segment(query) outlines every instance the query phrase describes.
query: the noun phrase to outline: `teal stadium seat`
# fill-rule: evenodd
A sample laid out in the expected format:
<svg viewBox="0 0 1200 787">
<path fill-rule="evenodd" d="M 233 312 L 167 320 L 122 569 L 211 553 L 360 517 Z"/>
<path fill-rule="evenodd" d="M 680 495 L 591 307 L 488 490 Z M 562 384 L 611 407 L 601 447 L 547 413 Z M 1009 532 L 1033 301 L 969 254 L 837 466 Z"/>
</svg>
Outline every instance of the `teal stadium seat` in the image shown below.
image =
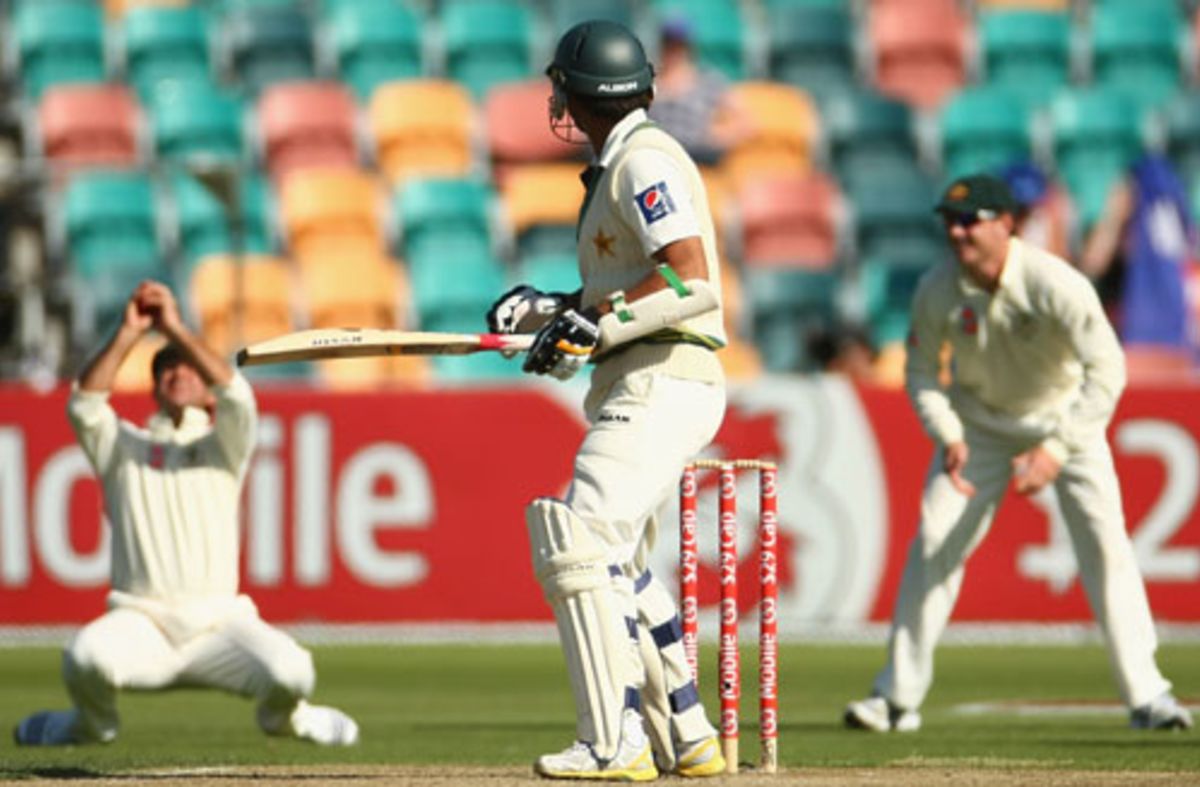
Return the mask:
<svg viewBox="0 0 1200 787">
<path fill-rule="evenodd" d="M 336 2 L 330 10 L 327 21 L 340 76 L 352 89 L 361 101 L 365 102 L 379 85 L 390 81 L 420 77 L 424 74 L 422 35 L 424 21 L 416 8 L 397 0 L 357 0 L 357 2 Z"/>
<path fill-rule="evenodd" d="M 1200 92 L 1188 91 L 1179 93 L 1167 106 L 1164 112 L 1165 130 L 1167 153 L 1181 175 L 1190 185 L 1200 182 Z"/>
<path fill-rule="evenodd" d="M 846 91 L 833 97 L 823 108 L 824 131 L 835 171 L 843 182 L 855 179 L 860 172 L 872 172 L 898 163 L 907 164 L 916 161 L 918 153 L 912 111 L 906 104 L 868 89 Z"/>
<path fill-rule="evenodd" d="M 867 319 L 872 339 L 877 347 L 905 340 L 910 323 L 911 302 L 920 278 L 938 262 L 927 258 L 893 254 L 864 259 L 859 263 L 860 285 L 866 305 Z"/>
<path fill-rule="evenodd" d="M 156 155 L 164 160 L 175 162 L 200 161 L 240 161 L 243 156 L 243 100 L 207 81 L 173 81 L 160 84 L 155 88 L 147 104 Z"/>
<path fill-rule="evenodd" d="M 315 55 L 313 38 L 308 19 L 299 6 L 273 3 L 255 3 L 231 9 L 225 17 L 225 35 L 231 54 L 233 70 L 237 80 L 251 95 L 256 96 L 267 86 L 280 82 L 310 79 L 315 75 Z"/>
<path fill-rule="evenodd" d="M 447 265 L 462 259 L 490 258 L 492 245 L 492 218 L 496 197 L 491 185 L 477 180 L 429 178 L 410 181 L 397 194 L 392 204 L 395 223 L 399 228 L 402 242 L 401 256 L 413 267 Z"/>
<path fill-rule="evenodd" d="M 630 29 L 636 29 L 635 0 L 549 0 L 551 28 L 557 35 L 568 29 L 577 23 L 593 19 L 602 19 L 619 23 Z"/>
<path fill-rule="evenodd" d="M 1144 3 L 1102 3 L 1092 10 L 1090 42 L 1094 83 L 1100 86 L 1125 91 L 1145 109 L 1159 106 L 1179 89 L 1183 72 L 1181 44 L 1186 28 L 1184 19 L 1174 4 L 1148 2 Z"/>
<path fill-rule="evenodd" d="M 126 299 L 138 282 L 147 278 L 162 278 L 167 271 L 160 254 L 153 187 L 149 176 L 137 171 L 95 170 L 80 173 L 70 180 L 65 190 L 63 210 L 66 246 L 76 303 L 84 330 L 107 330 L 120 313 Z"/>
<path fill-rule="evenodd" d="M 1011 162 L 1029 159 L 1033 143 L 1029 116 L 1024 105 L 1017 95 L 1003 88 L 978 87 L 964 89 L 950 98 L 940 111 L 940 129 L 943 169 L 947 181 L 966 174 L 997 170 Z"/>
<path fill-rule="evenodd" d="M 751 336 L 761 354 L 764 366 L 770 372 L 811 371 L 812 364 L 805 351 L 807 337 L 813 333 L 827 329 L 837 322 L 837 300 L 841 282 L 841 273 L 835 268 L 817 270 L 794 268 L 757 268 L 746 271 L 743 277 L 744 293 L 751 316 Z"/>
<path fill-rule="evenodd" d="M 1075 88 L 1059 94 L 1051 105 L 1054 154 L 1058 171 L 1072 198 L 1081 228 L 1086 230 L 1100 215 L 1112 185 L 1119 179 L 1142 150 L 1141 126 L 1137 104 L 1125 94 L 1100 88 Z"/>
<path fill-rule="evenodd" d="M 572 253 L 550 253 L 531 256 L 521 259 L 517 266 L 513 277 L 514 283 L 528 284 L 545 292 L 574 292 L 580 288 L 581 282 L 577 257 Z"/>
<path fill-rule="evenodd" d="M 747 77 L 744 39 L 745 35 L 741 7 L 737 0 L 656 0 L 652 5 L 656 21 L 661 25 L 665 20 L 685 18 L 691 25 L 694 49 L 699 62 L 720 71 L 730 80 L 741 80 Z"/>
<path fill-rule="evenodd" d="M 210 18 L 201 6 L 170 7 L 162 6 L 139 6 L 130 9 L 122 19 L 125 65 L 128 79 L 144 102 L 150 100 L 156 86 L 161 83 L 175 81 L 212 81 L 208 26 Z"/>
<path fill-rule="evenodd" d="M 18 54 L 19 79 L 25 95 L 36 101 L 47 87 L 58 84 L 103 81 L 106 76 L 102 11 L 97 3 L 87 0 L 22 0 L 13 7 L 11 20 L 12 39 Z"/>
<path fill-rule="evenodd" d="M 845 191 L 853 213 L 854 242 L 857 258 L 862 259 L 886 255 L 900 255 L 936 260 L 944 256 L 946 248 L 943 230 L 933 211 L 937 193 L 934 184 L 925 174 L 913 167 L 908 168 L 897 166 L 862 174 L 846 184 Z"/>
<path fill-rule="evenodd" d="M 440 5 L 446 58 L 446 71 L 450 78 L 466 86 L 476 101 L 482 100 L 493 85 L 522 80 L 533 75 L 532 50 L 534 31 L 532 14 L 527 4 L 513 0 L 448 0 Z"/>
<path fill-rule="evenodd" d="M 983 11 L 980 15 L 979 29 L 985 84 L 1014 91 L 1031 107 L 1046 106 L 1059 89 L 1067 85 L 1070 74 L 1071 50 L 1071 22 L 1068 14 L 1048 11 L 996 9 Z"/>
<path fill-rule="evenodd" d="M 837 4 L 787 4 L 767 8 L 767 28 L 769 37 L 768 72 L 771 78 L 797 86 L 809 92 L 824 105 L 832 95 L 844 93 L 855 85 L 855 26 L 850 8 Z"/>
<path fill-rule="evenodd" d="M 185 172 L 176 172 L 170 180 L 175 217 L 175 242 L 181 264 L 177 267 L 185 281 L 195 264 L 205 257 L 219 254 L 228 255 L 237 251 L 226 207 L 199 179 Z M 268 254 L 272 252 L 270 189 L 261 175 L 244 175 L 239 180 L 238 198 L 240 203 L 241 225 L 240 250 L 245 253 Z"/>
</svg>

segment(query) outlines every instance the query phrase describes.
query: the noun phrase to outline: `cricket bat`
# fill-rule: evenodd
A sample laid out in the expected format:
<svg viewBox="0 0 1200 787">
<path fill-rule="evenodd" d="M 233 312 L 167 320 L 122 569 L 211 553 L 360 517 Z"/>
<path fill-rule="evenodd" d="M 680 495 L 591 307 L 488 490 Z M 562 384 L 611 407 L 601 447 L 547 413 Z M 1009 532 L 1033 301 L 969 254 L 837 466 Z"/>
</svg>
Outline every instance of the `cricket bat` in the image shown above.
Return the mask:
<svg viewBox="0 0 1200 787">
<path fill-rule="evenodd" d="M 394 355 L 460 355 L 483 351 L 526 351 L 532 344 L 534 335 L 474 334 L 406 331 L 387 329 L 347 328 L 332 328 L 297 331 L 247 346 L 237 353 L 236 360 L 239 367 L 300 361 Z"/>
</svg>

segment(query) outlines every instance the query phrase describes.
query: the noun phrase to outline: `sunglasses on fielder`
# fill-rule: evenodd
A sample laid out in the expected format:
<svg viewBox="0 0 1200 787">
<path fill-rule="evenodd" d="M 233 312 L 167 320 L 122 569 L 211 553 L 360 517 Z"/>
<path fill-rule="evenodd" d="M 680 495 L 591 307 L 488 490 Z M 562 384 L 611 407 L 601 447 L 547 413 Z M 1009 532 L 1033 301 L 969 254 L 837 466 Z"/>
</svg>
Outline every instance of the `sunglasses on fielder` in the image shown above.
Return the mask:
<svg viewBox="0 0 1200 787">
<path fill-rule="evenodd" d="M 941 215 L 946 228 L 957 227 L 968 229 L 982 221 L 988 221 L 996 219 L 999 215 L 997 211 L 989 209 L 981 209 L 974 212 L 965 212 L 943 211 Z"/>
</svg>

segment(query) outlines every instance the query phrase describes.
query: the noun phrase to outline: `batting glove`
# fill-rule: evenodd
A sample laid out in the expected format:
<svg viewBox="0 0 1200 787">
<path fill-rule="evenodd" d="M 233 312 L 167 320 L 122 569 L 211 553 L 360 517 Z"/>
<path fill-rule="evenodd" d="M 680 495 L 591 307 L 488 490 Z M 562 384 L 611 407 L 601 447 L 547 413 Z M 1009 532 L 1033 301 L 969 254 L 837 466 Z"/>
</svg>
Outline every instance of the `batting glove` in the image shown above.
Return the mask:
<svg viewBox="0 0 1200 787">
<path fill-rule="evenodd" d="M 528 285 L 520 285 L 508 291 L 493 304 L 487 313 L 486 318 L 489 331 L 495 333 L 508 334 L 533 332 L 539 329 L 564 306 L 564 296 L 557 293 L 544 293 Z"/>
<path fill-rule="evenodd" d="M 564 381 L 570 379 L 587 363 L 599 340 L 598 314 L 592 309 L 579 312 L 569 308 L 558 314 L 538 332 L 524 362 L 523 371 L 532 373 L 551 376 Z"/>
</svg>

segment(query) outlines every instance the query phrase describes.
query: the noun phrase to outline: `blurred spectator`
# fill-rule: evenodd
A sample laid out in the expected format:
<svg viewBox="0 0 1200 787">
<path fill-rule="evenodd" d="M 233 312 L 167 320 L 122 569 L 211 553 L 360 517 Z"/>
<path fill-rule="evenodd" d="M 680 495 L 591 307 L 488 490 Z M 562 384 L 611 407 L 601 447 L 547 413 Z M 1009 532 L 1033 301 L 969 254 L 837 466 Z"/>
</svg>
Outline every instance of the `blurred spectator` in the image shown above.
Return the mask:
<svg viewBox="0 0 1200 787">
<path fill-rule="evenodd" d="M 738 111 L 729 89 L 728 80 L 719 72 L 701 65 L 696 60 L 691 22 L 681 17 L 672 17 L 665 20 L 660 30 L 659 61 L 656 68 L 654 101 L 648 111 L 651 118 L 677 139 L 699 164 L 715 164 L 725 150 L 748 133 L 746 114 Z"/>
<path fill-rule="evenodd" d="M 1102 214 L 1087 235 L 1079 266 L 1096 283 L 1108 312 L 1124 344 L 1192 350 L 1196 345 L 1188 293 L 1189 283 L 1195 275 L 1197 237 L 1185 188 L 1169 160 L 1159 154 L 1146 154 L 1133 163 L 1127 175 L 1112 188 Z"/>
<path fill-rule="evenodd" d="M 1041 167 L 1031 161 L 1021 160 L 1004 167 L 999 174 L 1006 183 L 1020 206 L 1015 216 L 1017 235 L 1030 244 L 1041 247 L 1064 259 L 1071 259 L 1071 243 L 1072 209 L 1069 195 L 1066 190 L 1050 179 Z"/>
<path fill-rule="evenodd" d="M 877 383 L 876 364 L 878 354 L 865 328 L 852 324 L 830 326 L 807 336 L 807 351 L 816 368 L 829 373 L 843 374 L 858 383 Z"/>
</svg>

